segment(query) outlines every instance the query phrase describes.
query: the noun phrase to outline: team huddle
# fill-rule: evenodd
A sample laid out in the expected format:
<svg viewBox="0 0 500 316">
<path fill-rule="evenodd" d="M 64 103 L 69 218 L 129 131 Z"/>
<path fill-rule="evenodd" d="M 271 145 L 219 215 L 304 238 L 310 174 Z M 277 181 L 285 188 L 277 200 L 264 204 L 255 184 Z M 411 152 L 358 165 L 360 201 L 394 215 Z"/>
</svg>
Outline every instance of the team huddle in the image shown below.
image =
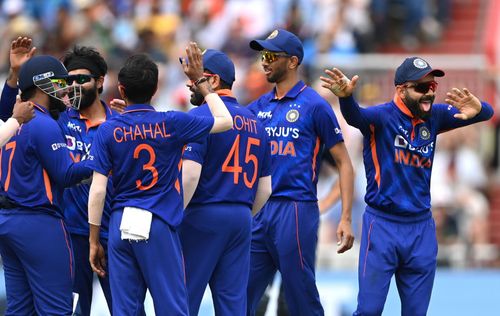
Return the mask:
<svg viewBox="0 0 500 316">
<path fill-rule="evenodd" d="M 295 34 L 281 29 L 273 31 L 266 39 L 250 41 L 250 48 L 260 52 L 261 62 L 267 81 L 274 84 L 273 89 L 248 105 L 240 105 L 231 90 L 236 79 L 234 63 L 224 52 L 209 49 L 202 52 L 193 41 L 186 48 L 186 55 L 180 60 L 194 107 L 190 112 L 158 112 L 150 103 L 158 88 L 158 66 L 144 53 L 129 57 L 118 73 L 119 98 L 107 103 L 100 99 L 108 66 L 98 51 L 90 47 L 75 47 L 60 60 L 48 55 L 38 55 L 29 38 L 21 37 L 13 41 L 10 50 L 10 72 L 0 98 L 0 117 L 5 123 L 0 126 L 0 253 L 4 266 L 7 297 L 6 315 L 91 315 L 93 273 L 97 275 L 112 315 L 145 315 L 144 302 L 147 289 L 151 294 L 156 315 L 197 315 L 206 286 L 210 286 L 216 315 L 254 315 L 265 290 L 278 270 L 281 274 L 285 298 L 290 315 L 324 315 L 314 275 L 319 215 L 316 187 L 323 152 L 329 151 L 338 170 L 342 212 L 337 230 L 338 254 L 349 250 L 354 244 L 351 221 L 354 172 L 337 119 L 330 104 L 300 79 L 298 70 L 304 56 L 303 44 Z M 359 76 L 349 79 L 338 69 L 326 70 L 322 85 L 339 98 L 342 114 L 348 123 L 360 130 L 364 138 L 363 155 L 367 181 L 359 263 L 358 306 L 353 315 L 381 315 L 393 274 L 396 278 L 404 315 L 427 315 L 436 268 L 437 242 L 430 201 L 430 179 L 437 134 L 491 118 L 494 110 L 465 88 L 448 91 L 444 104 L 433 104 L 438 82 L 434 80 L 446 74 L 417 56 L 405 59 L 395 72 L 395 93 L 392 101 L 367 108 L 360 107 L 353 96 Z"/>
</svg>

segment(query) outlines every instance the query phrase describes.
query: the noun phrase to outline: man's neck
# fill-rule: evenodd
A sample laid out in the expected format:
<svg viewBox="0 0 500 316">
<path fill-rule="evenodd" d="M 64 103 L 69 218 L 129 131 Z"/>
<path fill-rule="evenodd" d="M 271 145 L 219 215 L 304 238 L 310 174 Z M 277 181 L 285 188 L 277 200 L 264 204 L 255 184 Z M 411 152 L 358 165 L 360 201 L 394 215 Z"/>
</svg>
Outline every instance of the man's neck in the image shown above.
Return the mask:
<svg viewBox="0 0 500 316">
<path fill-rule="evenodd" d="M 281 81 L 276 83 L 276 98 L 279 99 L 283 98 L 297 83 L 299 80 L 298 76 L 296 72 L 290 72 L 286 78 L 285 78 Z"/>
</svg>

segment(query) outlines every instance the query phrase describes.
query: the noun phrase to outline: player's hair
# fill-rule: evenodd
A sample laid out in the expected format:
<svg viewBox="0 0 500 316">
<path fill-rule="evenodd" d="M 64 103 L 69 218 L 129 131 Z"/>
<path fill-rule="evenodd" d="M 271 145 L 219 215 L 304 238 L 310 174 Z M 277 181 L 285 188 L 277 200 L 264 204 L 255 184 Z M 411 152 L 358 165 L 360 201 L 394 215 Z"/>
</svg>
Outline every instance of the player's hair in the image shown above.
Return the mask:
<svg viewBox="0 0 500 316">
<path fill-rule="evenodd" d="M 157 89 L 158 81 L 158 66 L 145 54 L 138 54 L 132 56 L 127 59 L 124 65 L 120 70 L 118 76 L 118 81 L 124 88 L 124 92 L 126 97 L 130 102 L 138 104 L 150 102 Z"/>
<path fill-rule="evenodd" d="M 219 85 L 220 89 L 227 89 L 231 90 L 233 85 L 232 83 L 230 84 L 226 82 L 221 78 L 220 79 L 220 83 Z M 203 71 L 210 74 L 214 74 L 213 72 L 207 69 L 206 69 Z"/>
<path fill-rule="evenodd" d="M 23 91 L 21 91 L 20 97 L 22 102 L 27 101 L 34 97 L 36 92 L 37 87 L 35 86 L 33 86 Z"/>
<path fill-rule="evenodd" d="M 99 76 L 105 76 L 107 72 L 108 68 L 107 63 L 101 55 L 95 48 L 87 46 L 77 46 L 75 45 L 72 50 L 66 52 L 63 58 L 63 63 L 66 68 L 70 71 L 74 69 L 84 68 L 89 70 L 92 75 Z M 100 95 L 103 91 L 102 87 L 98 91 Z"/>
</svg>

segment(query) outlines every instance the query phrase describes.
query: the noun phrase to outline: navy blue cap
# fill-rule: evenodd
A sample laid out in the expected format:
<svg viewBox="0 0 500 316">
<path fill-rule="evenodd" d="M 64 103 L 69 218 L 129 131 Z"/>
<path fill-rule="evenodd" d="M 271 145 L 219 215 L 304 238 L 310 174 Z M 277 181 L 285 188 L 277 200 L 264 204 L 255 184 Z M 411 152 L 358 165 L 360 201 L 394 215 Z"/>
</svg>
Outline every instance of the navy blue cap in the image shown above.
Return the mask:
<svg viewBox="0 0 500 316">
<path fill-rule="evenodd" d="M 303 61 L 304 51 L 302 43 L 298 37 L 294 34 L 285 30 L 281 29 L 277 29 L 272 32 L 265 40 L 252 40 L 250 43 L 250 47 L 255 50 L 259 51 L 266 50 L 274 52 L 284 52 L 291 56 L 296 56 L 299 60 L 299 64 Z"/>
<path fill-rule="evenodd" d="M 35 86 L 35 81 L 41 80 L 47 78 L 65 78 L 68 76 L 68 72 L 64 66 L 59 60 L 52 56 L 46 55 L 41 55 L 33 57 L 23 64 L 19 72 L 18 85 L 20 90 L 24 91 L 33 86 Z"/>
<path fill-rule="evenodd" d="M 227 55 L 220 51 L 211 49 L 206 49 L 203 54 L 203 67 L 213 73 L 218 75 L 224 82 L 230 85 L 235 81 L 235 67 L 233 63 Z"/>
<path fill-rule="evenodd" d="M 423 59 L 419 57 L 408 57 L 397 69 L 395 75 L 394 81 L 395 85 L 400 85 L 407 82 L 412 81 L 416 81 L 421 79 L 429 74 L 431 74 L 437 77 L 443 77 L 445 74 L 443 70 L 437 69 L 432 69 L 428 62 Z"/>
</svg>

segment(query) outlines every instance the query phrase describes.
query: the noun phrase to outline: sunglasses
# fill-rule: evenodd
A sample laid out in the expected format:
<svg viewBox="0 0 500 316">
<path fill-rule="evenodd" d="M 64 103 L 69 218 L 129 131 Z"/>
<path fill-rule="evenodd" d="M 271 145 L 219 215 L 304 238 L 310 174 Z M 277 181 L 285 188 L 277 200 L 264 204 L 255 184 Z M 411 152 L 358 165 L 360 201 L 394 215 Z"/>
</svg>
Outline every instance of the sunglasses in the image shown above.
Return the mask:
<svg viewBox="0 0 500 316">
<path fill-rule="evenodd" d="M 261 61 L 269 63 L 271 63 L 275 61 L 280 57 L 291 57 L 291 56 L 287 54 L 283 54 L 267 51 L 262 51 L 261 54 Z"/>
<path fill-rule="evenodd" d="M 66 79 L 55 78 L 51 78 L 50 81 L 58 86 L 58 88 L 66 88 L 68 84 L 67 83 Z"/>
<path fill-rule="evenodd" d="M 431 81 L 427 82 L 417 83 L 413 85 L 404 85 L 408 88 L 413 88 L 417 93 L 426 94 L 431 90 L 434 92 L 437 90 L 438 83 L 435 81 Z"/>
<path fill-rule="evenodd" d="M 74 75 L 69 75 L 66 79 L 66 81 L 68 85 L 72 85 L 75 82 L 81 85 L 91 81 L 93 77 L 94 78 L 98 78 L 96 76 L 84 74 L 78 74 Z"/>
</svg>

